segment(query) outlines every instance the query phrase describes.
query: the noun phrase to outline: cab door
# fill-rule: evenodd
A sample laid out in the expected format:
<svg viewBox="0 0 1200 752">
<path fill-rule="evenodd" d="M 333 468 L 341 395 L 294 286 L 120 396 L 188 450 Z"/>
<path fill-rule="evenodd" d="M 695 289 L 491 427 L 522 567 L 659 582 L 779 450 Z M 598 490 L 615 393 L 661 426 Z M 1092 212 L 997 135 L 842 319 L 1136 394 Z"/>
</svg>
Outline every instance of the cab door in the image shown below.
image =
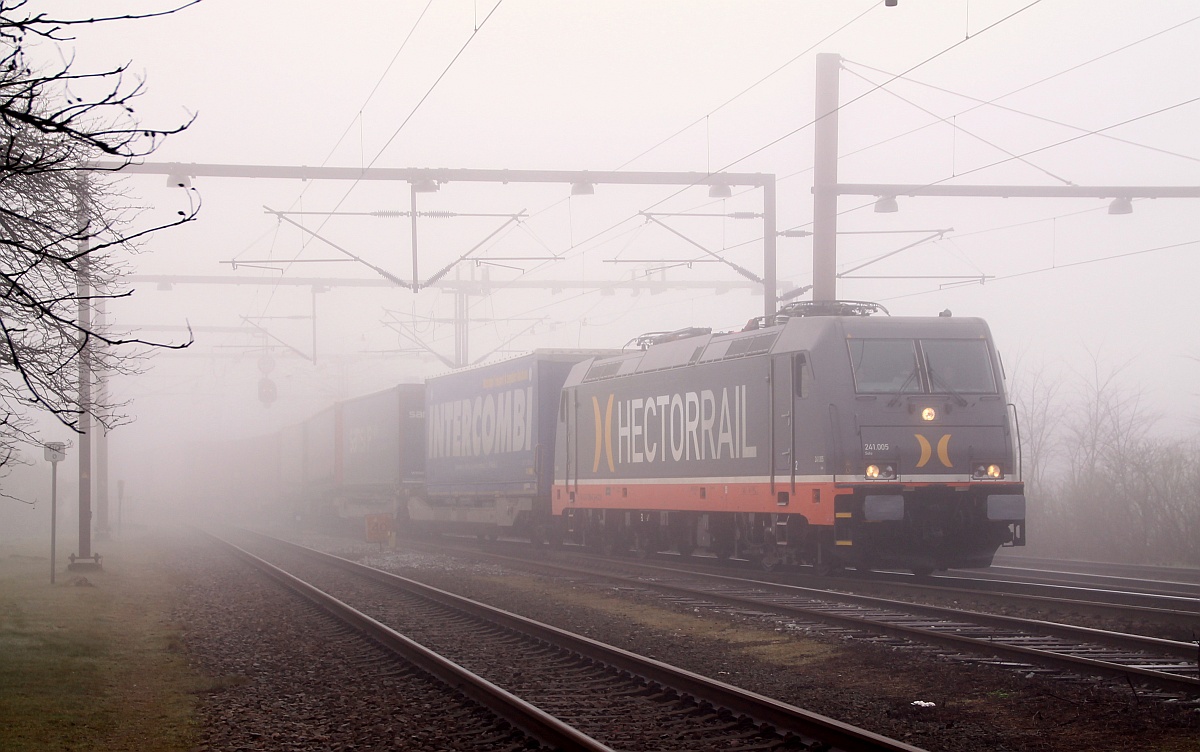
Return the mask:
<svg viewBox="0 0 1200 752">
<path fill-rule="evenodd" d="M 556 456 L 562 470 L 561 480 L 567 491 L 569 499 L 573 501 L 578 485 L 578 444 L 575 434 L 578 427 L 576 397 L 576 389 L 563 389 L 560 395 L 558 422 L 559 428 L 556 439 Z"/>
<path fill-rule="evenodd" d="M 792 354 L 771 356 L 770 368 L 771 398 L 772 491 L 780 505 L 786 504 L 795 485 L 795 458 L 793 380 Z"/>
</svg>

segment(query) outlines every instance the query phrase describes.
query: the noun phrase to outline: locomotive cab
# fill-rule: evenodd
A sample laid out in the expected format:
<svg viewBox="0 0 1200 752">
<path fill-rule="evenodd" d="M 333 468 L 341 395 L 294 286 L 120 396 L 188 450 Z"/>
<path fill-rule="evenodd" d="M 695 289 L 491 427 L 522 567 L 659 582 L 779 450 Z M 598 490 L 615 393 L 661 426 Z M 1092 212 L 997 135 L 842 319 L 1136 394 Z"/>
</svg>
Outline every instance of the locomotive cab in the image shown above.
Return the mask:
<svg viewBox="0 0 1200 752">
<path fill-rule="evenodd" d="M 835 470 L 842 493 L 836 497 L 833 555 L 859 566 L 903 566 L 919 573 L 951 567 L 988 567 L 998 546 L 1024 544 L 1024 497 L 1001 371 L 986 323 L 979 319 L 921 318 L 846 319 L 840 322 L 849 373 L 833 380 L 841 388 L 843 404 L 854 405 L 838 431 L 846 450 Z"/>
</svg>

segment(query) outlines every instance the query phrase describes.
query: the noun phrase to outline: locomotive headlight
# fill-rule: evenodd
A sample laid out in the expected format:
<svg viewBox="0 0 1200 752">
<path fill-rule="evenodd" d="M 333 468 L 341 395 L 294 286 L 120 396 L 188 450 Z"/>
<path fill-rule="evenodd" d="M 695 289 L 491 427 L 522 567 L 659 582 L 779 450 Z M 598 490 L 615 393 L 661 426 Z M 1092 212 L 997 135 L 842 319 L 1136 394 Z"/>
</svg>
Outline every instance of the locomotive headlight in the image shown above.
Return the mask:
<svg viewBox="0 0 1200 752">
<path fill-rule="evenodd" d="M 879 465 L 875 464 L 869 464 L 865 470 L 865 476 L 869 479 L 889 479 L 894 478 L 896 473 L 894 465 L 890 464 Z"/>
<path fill-rule="evenodd" d="M 924 421 L 933 421 L 936 417 L 936 411 L 931 407 L 927 407 L 922 410 L 921 416 Z"/>
<path fill-rule="evenodd" d="M 986 465 L 982 464 L 975 466 L 973 476 L 978 479 L 1002 479 L 1004 476 L 1001 466 L 995 463 Z"/>
</svg>

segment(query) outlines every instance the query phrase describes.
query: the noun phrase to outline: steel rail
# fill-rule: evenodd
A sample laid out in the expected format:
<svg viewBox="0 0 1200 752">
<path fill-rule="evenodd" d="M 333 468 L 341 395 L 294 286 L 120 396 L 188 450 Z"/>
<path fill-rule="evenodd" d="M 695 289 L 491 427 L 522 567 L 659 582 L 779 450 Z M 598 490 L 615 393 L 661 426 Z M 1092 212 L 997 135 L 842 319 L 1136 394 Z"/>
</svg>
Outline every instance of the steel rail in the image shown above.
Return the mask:
<svg viewBox="0 0 1200 752">
<path fill-rule="evenodd" d="M 462 667 L 431 651 L 357 610 L 234 544 L 208 531 L 212 539 L 228 547 L 239 557 L 336 618 L 346 623 L 441 681 L 509 722 L 543 744 L 556 749 L 585 750 L 589 752 L 615 752 L 611 748 Z"/>
<path fill-rule="evenodd" d="M 417 592 L 430 600 L 502 625 L 533 637 L 597 659 L 617 670 L 641 677 L 650 684 L 675 689 L 692 697 L 749 717 L 755 722 L 769 724 L 784 733 L 789 731 L 807 736 L 815 741 L 845 752 L 922 752 L 919 748 L 765 696 L 612 646 L 394 574 L 370 567 L 298 544 L 259 533 L 254 534 L 265 539 L 389 586 Z"/>
<path fill-rule="evenodd" d="M 984 592 L 1030 596 L 1036 596 L 1051 593 L 1058 595 L 1043 595 L 1065 602 L 1082 602 L 1105 603 L 1116 606 L 1156 608 L 1200 615 L 1200 598 L 1169 591 L 1156 591 L 1146 588 L 1135 590 L 1122 590 L 1078 583 L 1025 581 L 982 576 L 942 576 L 930 579 L 932 586 L 944 586 L 968 592 Z M 1165 609 L 1163 604 L 1168 604 L 1173 608 Z M 921 586 L 916 583 L 906 582 L 912 586 Z"/>
<path fill-rule="evenodd" d="M 884 598 L 816 589 L 799 586 L 755 580 L 744 580 L 723 575 L 705 574 L 704 577 L 728 580 L 733 583 L 778 590 L 784 594 L 802 593 L 830 597 L 863 605 L 910 611 L 941 618 L 969 620 L 980 624 L 1002 628 L 1021 629 L 1035 628 L 1049 634 L 1070 639 L 1086 639 L 1126 649 L 1155 649 L 1177 657 L 1191 660 L 1197 656 L 1197 645 L 1190 643 L 1048 621 L 981 612 Z M 684 570 L 667 569 L 682 574 L 692 574 Z"/>
<path fill-rule="evenodd" d="M 986 573 L 1004 581 L 1011 581 L 1015 578 L 1022 582 L 1045 585 L 1098 590 L 1102 592 L 1133 593 L 1158 597 L 1189 599 L 1200 604 L 1200 582 L 1175 581 L 1125 575 L 1050 569 L 994 563 Z M 978 573 L 950 574 L 950 579 L 978 579 Z"/>
<path fill-rule="evenodd" d="M 955 578 L 932 578 L 926 582 L 916 581 L 907 575 L 892 579 L 873 577 L 840 580 L 845 586 L 865 588 L 897 585 L 908 590 L 931 592 L 938 594 L 961 596 L 979 596 L 992 595 L 1039 605 L 1053 605 L 1100 610 L 1110 613 L 1121 612 L 1134 616 L 1155 618 L 1193 625 L 1200 616 L 1200 602 L 1195 599 L 1171 598 L 1165 602 L 1185 606 L 1194 605 L 1197 610 L 1187 610 L 1148 605 L 1139 605 L 1130 601 L 1163 603 L 1164 597 L 1145 593 L 1112 591 L 1090 588 L 1041 585 L 1000 580 Z M 1037 594 L 1057 591 L 1059 595 Z M 969 585 L 955 585 L 964 581 Z"/>
<path fill-rule="evenodd" d="M 1024 554 L 1008 554 L 1002 549 L 993 561 L 993 567 L 1002 567 L 1032 569 L 1052 568 L 1059 572 L 1121 577 L 1132 579 L 1144 579 L 1163 580 L 1174 583 L 1189 583 L 1195 586 L 1200 586 L 1200 567 L 1170 566 L 1143 564 L 1127 564 L 1087 560 L 1076 560 L 1029 556 Z"/>
<path fill-rule="evenodd" d="M 986 639 L 887 622 L 861 616 L 854 616 L 742 596 L 736 596 L 584 569 L 542 561 L 532 561 L 493 554 L 485 554 L 490 558 L 555 569 L 579 576 L 608 579 L 643 588 L 666 591 L 693 598 L 758 609 L 769 607 L 783 613 L 826 622 L 833 622 L 876 633 L 901 637 L 1005 657 L 1018 657 L 1038 663 L 1125 679 L 1134 678 L 1162 689 L 1194 693 L 1200 690 L 1200 679 L 1161 671 L 1016 645 L 1005 644 Z M 946 608 L 810 588 L 644 564 L 638 564 L 640 568 L 693 577 L 711 578 L 744 587 L 762 587 L 784 594 L 815 596 L 827 600 L 841 600 L 861 605 L 921 612 L 945 618 L 949 616 L 966 621 L 974 620 L 1002 628 L 1038 629 L 1069 639 L 1091 640 L 1127 649 L 1155 649 L 1188 661 L 1198 659 L 1198 646 L 1194 644 L 1050 622 Z"/>
</svg>

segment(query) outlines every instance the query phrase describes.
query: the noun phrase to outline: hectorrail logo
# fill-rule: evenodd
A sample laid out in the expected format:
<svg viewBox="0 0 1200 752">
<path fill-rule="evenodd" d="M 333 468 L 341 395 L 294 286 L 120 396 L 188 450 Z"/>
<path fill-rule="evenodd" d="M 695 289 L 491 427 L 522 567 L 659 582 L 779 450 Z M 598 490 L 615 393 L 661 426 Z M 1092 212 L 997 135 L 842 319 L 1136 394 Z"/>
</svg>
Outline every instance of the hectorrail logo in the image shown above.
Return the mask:
<svg viewBox="0 0 1200 752">
<path fill-rule="evenodd" d="M 927 438 L 919 434 L 914 434 L 920 446 L 921 453 L 920 458 L 916 465 L 917 468 L 922 468 L 928 463 L 932 456 L 933 452 L 932 446 Z M 952 464 L 948 450 L 951 434 L 946 434 L 939 439 L 936 450 L 939 461 L 947 468 L 951 468 Z"/>
<path fill-rule="evenodd" d="M 746 385 L 653 395 L 616 401 L 614 394 L 592 396 L 595 437 L 592 473 L 599 473 L 603 459 L 610 473 L 615 473 L 617 465 L 751 459 L 757 457 L 757 445 L 751 443 Z"/>
<path fill-rule="evenodd" d="M 593 468 L 593 473 L 598 472 L 601 460 L 602 446 L 607 459 L 607 465 L 610 472 L 615 472 L 612 448 L 612 415 L 614 395 L 609 394 L 602 423 L 600 405 L 597 397 L 592 396 L 595 420 L 595 454 Z"/>
</svg>

